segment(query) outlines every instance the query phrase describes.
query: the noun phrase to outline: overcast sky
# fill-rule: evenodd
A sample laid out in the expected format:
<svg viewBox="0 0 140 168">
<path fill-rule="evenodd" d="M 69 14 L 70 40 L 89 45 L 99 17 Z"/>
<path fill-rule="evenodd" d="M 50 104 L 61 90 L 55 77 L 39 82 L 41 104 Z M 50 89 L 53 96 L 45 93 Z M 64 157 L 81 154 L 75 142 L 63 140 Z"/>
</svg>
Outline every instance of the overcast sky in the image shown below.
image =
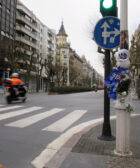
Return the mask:
<svg viewBox="0 0 140 168">
<path fill-rule="evenodd" d="M 71 43 L 71 47 L 81 56 L 81 55 L 85 55 L 87 59 L 88 60 L 89 60 L 91 64 L 100 74 L 104 73 L 102 64 L 102 60 L 103 56 L 102 55 L 97 53 L 97 45 L 93 42 L 92 37 L 92 33 L 91 33 L 96 23 L 101 17 L 99 10 L 99 0 L 21 0 L 27 7 L 33 11 L 40 20 L 50 28 L 54 29 L 57 33 L 61 25 L 61 22 L 63 19 L 66 32 L 68 35 L 69 42 Z M 133 33 L 138 26 L 140 22 L 140 14 L 139 1 L 137 0 L 128 0 L 129 6 L 129 18 L 128 18 L 130 38 Z M 119 0 L 118 0 L 118 6 L 119 4 Z"/>
</svg>

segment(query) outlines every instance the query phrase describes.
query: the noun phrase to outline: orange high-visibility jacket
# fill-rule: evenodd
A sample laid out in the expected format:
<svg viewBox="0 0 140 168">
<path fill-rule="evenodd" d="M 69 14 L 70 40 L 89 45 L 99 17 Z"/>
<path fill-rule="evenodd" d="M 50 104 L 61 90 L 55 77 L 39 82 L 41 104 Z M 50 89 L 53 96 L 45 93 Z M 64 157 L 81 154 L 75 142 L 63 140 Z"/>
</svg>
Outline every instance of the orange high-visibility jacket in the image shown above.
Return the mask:
<svg viewBox="0 0 140 168">
<path fill-rule="evenodd" d="M 24 83 L 21 79 L 14 77 L 12 77 L 11 80 L 11 82 L 13 86 L 20 85 Z"/>
</svg>

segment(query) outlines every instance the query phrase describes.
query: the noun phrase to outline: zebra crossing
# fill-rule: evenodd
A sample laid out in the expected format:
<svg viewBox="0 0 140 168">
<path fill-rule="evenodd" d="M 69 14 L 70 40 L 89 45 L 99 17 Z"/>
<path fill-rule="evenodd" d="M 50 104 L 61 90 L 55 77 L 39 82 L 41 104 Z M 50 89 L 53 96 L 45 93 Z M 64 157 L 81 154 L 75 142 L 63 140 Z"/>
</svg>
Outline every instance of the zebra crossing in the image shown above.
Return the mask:
<svg viewBox="0 0 140 168">
<path fill-rule="evenodd" d="M 62 111 L 64 109 L 58 109 L 56 108 L 49 111 L 46 111 L 42 113 L 34 115 L 35 116 L 32 116 L 19 120 L 5 125 L 8 126 L 16 127 L 20 128 L 24 128 L 33 124 L 44 119 L 53 115 Z"/>
<path fill-rule="evenodd" d="M 63 117 L 61 114 L 61 117 L 49 125 L 42 129 L 42 131 L 46 131 L 57 132 L 61 133 L 65 131 L 67 129 L 73 124 L 77 121 L 84 115 L 87 113 L 87 110 L 77 110 L 69 111 L 69 113 L 66 113 L 66 109 L 60 108 L 53 108 L 46 111 L 44 107 L 35 106 L 29 107 L 15 105 L 9 106 L 0 105 L 0 122 L 4 120 L 6 122 L 7 119 L 9 119 L 13 118 L 13 121 L 7 123 L 3 125 L 7 127 L 25 128 L 31 126 L 36 123 L 38 123 L 43 120 L 46 119 L 50 119 L 48 118 L 56 114 L 63 113 Z M 19 115 L 20 119 L 15 119 L 14 121 L 14 117 L 18 117 Z M 26 117 L 27 113 L 29 115 Z M 35 114 L 34 112 L 35 110 Z"/>
<path fill-rule="evenodd" d="M 86 112 L 86 110 L 76 110 L 72 112 L 61 119 L 57 121 L 49 126 L 43 129 L 44 130 L 58 132 L 63 132 L 71 125 L 83 116 Z"/>
<path fill-rule="evenodd" d="M 8 106 L 10 107 L 0 108 L 0 112 L 3 111 L 15 109 L 23 106 Z"/>
</svg>

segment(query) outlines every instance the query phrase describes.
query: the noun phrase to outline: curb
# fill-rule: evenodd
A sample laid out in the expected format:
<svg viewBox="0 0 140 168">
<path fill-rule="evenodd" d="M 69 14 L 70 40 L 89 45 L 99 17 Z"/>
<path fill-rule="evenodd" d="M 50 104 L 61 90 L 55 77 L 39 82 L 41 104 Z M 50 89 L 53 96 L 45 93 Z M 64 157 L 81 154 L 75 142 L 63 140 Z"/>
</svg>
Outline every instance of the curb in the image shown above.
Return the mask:
<svg viewBox="0 0 140 168">
<path fill-rule="evenodd" d="M 57 150 L 56 152 L 53 157 L 49 160 L 46 162 L 48 163 L 46 163 L 44 168 L 59 168 L 63 162 L 70 153 L 73 147 L 74 147 L 81 137 L 83 135 L 91 129 L 97 127 L 103 123 L 103 118 L 99 118 L 101 119 L 96 119 L 98 120 L 97 122 L 87 126 L 80 131 L 76 133 L 73 134 L 71 138 L 70 137 L 68 141 L 66 141 L 66 142 L 59 150 L 55 149 L 53 150 Z M 135 117 L 140 116 L 140 114 L 134 114 L 130 117 Z M 117 117 L 113 116 L 112 115 L 111 120 L 115 120 L 116 118 Z M 53 149 L 53 146 L 52 148 Z"/>
</svg>

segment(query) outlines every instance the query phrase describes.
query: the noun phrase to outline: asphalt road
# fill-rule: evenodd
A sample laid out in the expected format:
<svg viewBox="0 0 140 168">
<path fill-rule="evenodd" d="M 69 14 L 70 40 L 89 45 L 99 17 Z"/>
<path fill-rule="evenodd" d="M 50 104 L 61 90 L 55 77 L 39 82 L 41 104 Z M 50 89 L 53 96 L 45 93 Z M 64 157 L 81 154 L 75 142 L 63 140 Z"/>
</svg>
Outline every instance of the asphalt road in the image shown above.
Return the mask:
<svg viewBox="0 0 140 168">
<path fill-rule="evenodd" d="M 7 105 L 1 95 L 0 100 L 0 158 L 0 162 L 8 168 L 30 168 L 36 167 L 41 168 L 40 165 L 42 165 L 42 155 L 40 156 L 41 152 L 48 146 L 53 144 L 53 146 L 55 141 L 58 149 L 61 141 L 65 142 L 66 140 L 63 136 L 72 128 L 76 126 L 89 121 L 95 119 L 99 118 L 103 116 L 103 91 L 96 92 L 91 92 L 71 94 L 61 95 L 48 95 L 45 93 L 29 94 L 28 99 L 26 103 L 14 103 L 11 105 Z M 38 156 L 40 160 L 35 160 Z M 48 155 L 50 156 L 50 152 Z M 51 154 L 52 156 L 52 150 Z"/>
</svg>

